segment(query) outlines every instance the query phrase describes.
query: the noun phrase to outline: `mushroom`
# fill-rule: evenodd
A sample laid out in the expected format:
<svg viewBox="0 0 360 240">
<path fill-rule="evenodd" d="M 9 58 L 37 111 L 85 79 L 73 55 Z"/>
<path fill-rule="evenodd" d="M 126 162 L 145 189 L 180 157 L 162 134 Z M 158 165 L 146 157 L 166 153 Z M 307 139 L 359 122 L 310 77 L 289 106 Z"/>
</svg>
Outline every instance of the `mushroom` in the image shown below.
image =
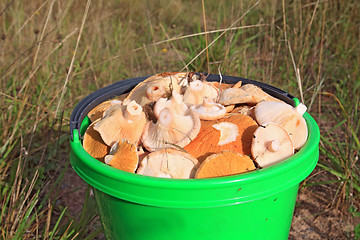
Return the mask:
<svg viewBox="0 0 360 240">
<path fill-rule="evenodd" d="M 189 111 L 183 114 L 177 114 L 172 111 L 166 107 L 160 111 L 158 118 L 156 123 L 149 121 L 146 125 L 141 138 L 143 145 L 146 149 L 150 151 L 154 151 L 163 148 L 169 148 L 177 146 L 182 148 L 192 141 L 191 140 L 195 138 L 199 132 L 200 128 L 200 120 L 198 115 L 194 111 Z"/>
<path fill-rule="evenodd" d="M 166 98 L 161 98 L 155 103 L 153 111 L 156 118 L 157 117 L 158 117 L 160 112 L 165 108 L 169 108 L 170 110 L 176 114 L 184 115 L 189 113 L 189 108 L 183 101 L 183 96 L 173 91 L 171 96 L 169 100 Z"/>
<path fill-rule="evenodd" d="M 115 168 L 125 171 L 133 173 L 135 173 L 136 169 L 137 169 L 138 165 L 139 158 L 136 146 L 135 145 L 128 142 L 127 140 L 122 139 L 112 145 L 109 155 L 106 155 L 104 159 L 106 164 L 107 164 Z"/>
<path fill-rule="evenodd" d="M 247 155 L 251 155 L 251 146 L 253 134 L 259 125 L 250 117 L 242 114 L 233 114 L 220 119 L 209 121 L 201 121 L 201 128 L 199 133 L 195 139 L 184 148 L 186 151 L 195 157 L 201 162 L 210 154 L 220 152 L 224 150 L 230 150 L 235 151 L 241 154 Z"/>
<path fill-rule="evenodd" d="M 233 87 L 233 84 L 230 84 L 222 82 L 223 83 L 217 82 L 207 82 L 217 88 L 220 91 L 225 90 L 225 89 Z"/>
<path fill-rule="evenodd" d="M 197 105 L 202 104 L 203 100 L 204 97 L 208 97 L 214 100 L 216 100 L 217 99 L 219 94 L 219 90 L 214 86 L 208 82 L 204 82 L 199 80 L 191 81 L 184 93 L 184 102 L 189 105 Z"/>
<path fill-rule="evenodd" d="M 254 105 L 262 101 L 277 101 L 281 102 L 281 100 L 275 98 L 265 92 L 260 88 L 252 84 L 246 84 L 240 87 L 239 88 L 236 84 L 231 88 L 225 90 L 221 92 L 220 97 L 218 102 L 225 105 L 246 103 Z"/>
<path fill-rule="evenodd" d="M 229 105 L 225 106 L 226 112 L 228 113 L 232 111 L 235 107 L 235 105 L 233 104 L 231 105 Z"/>
<path fill-rule="evenodd" d="M 256 104 L 262 101 L 275 101 L 280 102 L 282 101 L 278 99 L 273 97 L 265 92 L 259 87 L 252 84 L 246 84 L 241 87 L 241 89 L 242 89 L 252 97 L 250 98 L 252 98 L 250 102 L 247 103 L 252 104 Z"/>
<path fill-rule="evenodd" d="M 163 97 L 168 97 L 174 89 L 177 93 L 181 93 L 181 88 L 180 83 L 186 77 L 186 73 L 163 73 L 152 76 L 141 82 L 134 88 L 132 90 L 129 94 L 123 101 L 129 101 L 134 100 L 142 107 L 147 104 L 151 102 L 157 101 L 159 99 Z"/>
<path fill-rule="evenodd" d="M 141 162 L 137 172 L 139 174 L 148 176 L 168 178 L 177 178 L 184 179 L 193 178 L 199 164 L 197 159 L 189 154 L 179 150 L 173 149 L 162 149 L 151 153 L 144 158 Z"/>
<path fill-rule="evenodd" d="M 89 118 L 91 122 L 93 122 L 98 119 L 100 119 L 102 118 L 105 111 L 110 107 L 114 105 L 121 104 L 122 104 L 122 101 L 118 100 L 114 99 L 116 100 L 110 100 L 103 102 L 102 103 L 98 105 L 90 111 L 87 115 Z"/>
<path fill-rule="evenodd" d="M 254 112 L 255 108 L 254 106 L 252 107 L 248 105 L 243 105 L 239 106 L 235 108 L 230 112 L 233 113 L 238 113 L 246 115 L 252 117 L 254 120 L 255 118 L 255 114 Z"/>
<path fill-rule="evenodd" d="M 142 110 L 142 107 L 135 102 L 136 101 L 132 101 L 127 105 L 115 105 L 106 110 L 102 119 L 94 125 L 94 130 L 99 132 L 103 140 L 109 147 L 116 142 L 121 139 L 127 139 L 130 143 L 137 144 L 140 138 L 147 120 L 145 114 Z"/>
<path fill-rule="evenodd" d="M 251 101 L 251 96 L 241 88 L 230 88 L 223 90 L 220 94 L 220 96 L 218 102 L 219 103 L 224 105 L 228 105 L 244 103 Z"/>
<path fill-rule="evenodd" d="M 98 121 L 99 123 L 100 119 L 97 119 L 96 121 L 89 125 L 84 135 L 83 143 L 83 147 L 86 152 L 94 158 L 102 162 L 105 156 L 109 151 L 110 147 L 105 144 L 100 135 L 97 131 L 94 130 L 94 126 Z"/>
<path fill-rule="evenodd" d="M 207 97 L 204 97 L 203 102 L 201 105 L 192 105 L 190 109 L 198 113 L 199 116 L 201 120 L 215 120 L 224 117 L 226 113 L 226 110 L 224 106 L 220 104 L 214 102 L 211 98 Z"/>
<path fill-rule="evenodd" d="M 255 113 L 256 121 L 260 124 L 258 125 L 263 125 L 268 122 L 273 122 L 279 125 L 285 129 L 288 133 L 293 143 L 296 150 L 299 150 L 305 143 L 307 139 L 308 133 L 307 125 L 305 119 L 301 116 L 306 112 L 306 107 L 304 104 L 300 104 L 295 108 L 290 105 L 283 102 L 271 102 L 265 101 L 257 104 L 255 108 Z"/>
<path fill-rule="evenodd" d="M 206 178 L 226 176 L 248 172 L 256 169 L 252 159 L 248 156 L 232 151 L 221 151 L 223 152 L 213 154 L 207 157 L 201 164 L 197 171 L 196 170 L 195 178 Z"/>
<path fill-rule="evenodd" d="M 294 153 L 294 149 L 293 144 L 286 130 L 280 126 L 274 123 L 268 123 L 261 126 L 254 132 L 254 136 L 251 149 L 251 153 L 254 159 L 259 165 L 261 167 L 266 167 L 272 165 L 285 159 L 293 155 Z"/>
<path fill-rule="evenodd" d="M 240 88 L 242 85 L 242 81 L 239 81 L 235 83 L 232 87 L 235 88 Z"/>
</svg>

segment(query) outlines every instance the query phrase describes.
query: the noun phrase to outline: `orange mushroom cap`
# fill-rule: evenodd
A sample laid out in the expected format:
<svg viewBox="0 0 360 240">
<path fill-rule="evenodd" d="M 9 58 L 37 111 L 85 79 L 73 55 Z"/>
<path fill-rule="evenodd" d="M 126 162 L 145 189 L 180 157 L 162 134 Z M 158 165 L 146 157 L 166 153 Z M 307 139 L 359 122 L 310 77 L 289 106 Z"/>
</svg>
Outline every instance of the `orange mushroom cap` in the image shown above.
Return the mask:
<svg viewBox="0 0 360 240">
<path fill-rule="evenodd" d="M 105 156 L 105 163 L 115 168 L 125 171 L 133 173 L 135 173 L 136 170 L 138 165 L 139 158 L 136 146 L 135 145 L 128 142 L 127 140 L 121 139 L 113 145 L 111 149 L 110 154 Z"/>
<path fill-rule="evenodd" d="M 209 156 L 202 162 L 195 175 L 195 178 L 206 178 L 226 176 L 238 174 L 251 171 L 256 169 L 254 164 L 250 157 L 241 154 L 233 151 L 221 151 L 223 152 L 213 154 Z"/>
<path fill-rule="evenodd" d="M 100 160 L 98 161 L 103 161 L 105 155 L 109 152 L 110 148 L 110 147 L 105 144 L 100 135 L 97 131 L 94 130 L 94 126 L 100 119 L 96 120 L 96 121 L 89 125 L 84 135 L 83 143 L 83 147 L 86 152 L 90 155 L 96 159 Z"/>
<path fill-rule="evenodd" d="M 201 121 L 201 128 L 196 138 L 183 148 L 195 157 L 200 161 L 203 161 L 209 154 L 220 152 L 224 150 L 230 150 L 246 155 L 251 155 L 251 145 L 254 131 L 257 129 L 258 125 L 251 117 L 241 114 L 233 114 L 221 119 L 209 121 Z"/>
</svg>

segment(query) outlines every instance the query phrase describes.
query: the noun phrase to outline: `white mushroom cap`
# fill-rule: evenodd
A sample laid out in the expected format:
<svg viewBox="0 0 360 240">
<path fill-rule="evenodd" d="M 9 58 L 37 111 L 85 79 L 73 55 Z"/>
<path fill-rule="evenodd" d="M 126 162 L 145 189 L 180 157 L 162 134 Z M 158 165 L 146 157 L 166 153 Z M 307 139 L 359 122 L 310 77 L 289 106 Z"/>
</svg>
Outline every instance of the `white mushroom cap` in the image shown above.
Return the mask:
<svg viewBox="0 0 360 240">
<path fill-rule="evenodd" d="M 199 116 L 201 120 L 214 120 L 219 119 L 225 116 L 226 112 L 226 108 L 222 105 L 214 102 L 211 98 L 206 97 L 203 99 L 203 103 L 200 105 L 192 105 L 190 109 L 198 113 Z"/>
<path fill-rule="evenodd" d="M 308 133 L 307 125 L 305 119 L 301 116 L 306 110 L 305 105 L 301 104 L 295 108 L 290 105 L 283 102 L 271 102 L 265 101 L 257 104 L 255 108 L 255 117 L 257 122 L 262 125 L 268 122 L 273 122 L 279 125 L 285 129 L 288 132 L 296 150 L 300 149 L 305 143 L 307 139 Z"/>
<path fill-rule="evenodd" d="M 137 172 L 139 174 L 148 176 L 168 178 L 175 178 L 184 179 L 193 178 L 199 164 L 197 159 L 193 157 L 189 154 L 175 149 L 163 149 L 151 153 L 146 156 L 141 162 Z"/>
<path fill-rule="evenodd" d="M 154 151 L 163 148 L 170 148 L 176 146 L 182 147 L 186 146 L 190 141 L 196 137 L 199 132 L 200 128 L 200 120 L 198 115 L 194 111 L 189 111 L 189 115 L 182 115 L 173 113 L 169 108 L 165 108 L 160 112 L 156 123 L 150 122 L 147 123 L 141 138 L 143 144 L 146 149 L 150 151 Z"/>
<path fill-rule="evenodd" d="M 219 90 L 213 85 L 207 82 L 205 82 L 198 80 L 197 80 L 190 82 L 190 83 L 184 94 L 184 102 L 189 105 L 195 105 L 202 104 L 203 100 L 204 97 L 208 97 L 214 100 L 218 98 L 219 94 Z"/>
<path fill-rule="evenodd" d="M 261 167 L 266 167 L 272 165 L 281 161 L 293 155 L 294 153 L 294 148 L 291 140 L 286 130 L 280 126 L 274 123 L 268 123 L 258 127 L 254 134 L 251 150 L 252 155 L 254 159 L 259 165 Z"/>
</svg>

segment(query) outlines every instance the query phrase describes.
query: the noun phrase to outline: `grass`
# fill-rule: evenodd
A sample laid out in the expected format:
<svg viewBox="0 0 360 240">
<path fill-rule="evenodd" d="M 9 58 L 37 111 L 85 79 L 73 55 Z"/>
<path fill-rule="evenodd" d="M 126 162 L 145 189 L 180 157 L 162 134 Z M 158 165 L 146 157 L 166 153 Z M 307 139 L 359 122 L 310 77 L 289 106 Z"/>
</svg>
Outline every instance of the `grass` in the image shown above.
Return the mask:
<svg viewBox="0 0 360 240">
<path fill-rule="evenodd" d="M 216 74 L 220 65 L 222 74 L 239 76 L 269 83 L 302 98 L 321 128 L 321 155 L 319 169 L 325 169 L 332 177 L 322 184 L 329 184 L 337 190 L 330 202 L 333 207 L 340 207 L 343 202 L 359 210 L 359 129 L 360 59 L 359 24 L 360 4 L 356 1 L 277 1 L 262 1 L 248 13 L 243 15 L 256 1 L 205 1 L 208 44 L 215 42 L 208 49 L 209 58 L 205 52 L 191 62 L 193 58 L 207 47 L 205 36 L 201 2 L 166 0 L 150 2 L 124 0 L 120 1 L 77 1 L 35 0 L 30 3 L 9 0 L 0 2 L 0 98 L 1 104 L 0 127 L 1 140 L 0 155 L 0 239 L 92 239 L 101 231 L 93 208 L 94 201 L 88 194 L 83 208 L 76 213 L 71 212 L 62 204 L 60 190 L 69 167 L 68 127 L 70 114 L 76 103 L 93 91 L 121 79 L 146 75 L 166 71 L 180 71 L 187 63 L 190 71 L 209 71 Z M 232 29 L 224 31 L 236 21 Z"/>
</svg>

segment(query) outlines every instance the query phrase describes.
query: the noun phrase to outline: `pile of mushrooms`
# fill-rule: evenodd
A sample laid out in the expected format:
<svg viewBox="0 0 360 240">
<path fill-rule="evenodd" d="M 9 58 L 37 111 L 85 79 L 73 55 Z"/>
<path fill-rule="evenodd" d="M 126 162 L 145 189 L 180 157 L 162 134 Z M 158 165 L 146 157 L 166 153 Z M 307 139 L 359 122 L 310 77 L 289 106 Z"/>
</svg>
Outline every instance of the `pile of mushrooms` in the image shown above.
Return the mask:
<svg viewBox="0 0 360 240">
<path fill-rule="evenodd" d="M 91 156 L 115 168 L 129 172 L 149 176 L 167 178 L 206 178 L 232 175 L 251 171 L 272 165 L 290 157 L 306 143 L 308 131 L 303 115 L 307 108 L 301 103 L 295 108 L 280 100 L 271 96 L 255 85 L 238 83 L 232 84 L 207 81 L 204 75 L 197 75 L 193 73 L 178 72 L 176 73 L 163 73 L 152 76 L 137 85 L 131 92 L 114 99 L 102 103 L 89 112 L 88 116 L 92 122 L 86 131 L 83 140 L 83 147 Z"/>
</svg>

